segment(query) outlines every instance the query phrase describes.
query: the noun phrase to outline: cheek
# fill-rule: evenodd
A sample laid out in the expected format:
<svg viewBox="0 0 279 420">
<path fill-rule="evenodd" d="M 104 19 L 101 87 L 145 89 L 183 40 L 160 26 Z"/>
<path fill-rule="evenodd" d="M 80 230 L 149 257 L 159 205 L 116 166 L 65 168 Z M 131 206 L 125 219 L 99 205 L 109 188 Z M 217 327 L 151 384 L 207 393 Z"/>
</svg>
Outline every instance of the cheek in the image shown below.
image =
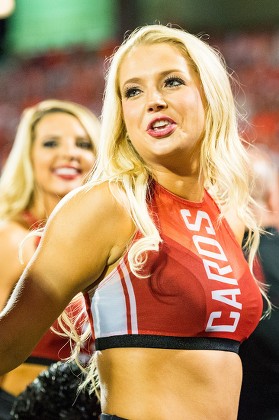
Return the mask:
<svg viewBox="0 0 279 420">
<path fill-rule="evenodd" d="M 193 118 L 196 122 L 197 131 L 198 129 L 201 133 L 204 132 L 205 126 L 205 112 L 204 105 L 202 99 L 199 94 L 197 94 L 194 101 L 195 105 L 193 108 L 194 113 Z"/>
<path fill-rule="evenodd" d="M 34 175 L 36 176 L 40 176 L 40 174 L 44 174 L 49 171 L 50 167 L 48 163 L 43 160 L 36 160 L 35 162 L 34 160 L 33 167 Z"/>
<path fill-rule="evenodd" d="M 85 170 L 90 170 L 91 168 L 94 164 L 96 160 L 96 157 L 94 153 L 90 152 L 86 152 L 82 155 L 83 165 Z"/>
<path fill-rule="evenodd" d="M 34 151 L 31 156 L 31 160 L 34 172 L 40 173 L 40 171 L 45 169 L 49 167 L 51 159 L 47 153 L 39 152 Z"/>
<path fill-rule="evenodd" d="M 33 171 L 34 181 L 38 188 L 39 187 L 43 186 L 47 183 L 49 183 L 50 179 L 50 173 L 48 167 L 42 163 L 40 165 L 38 161 L 36 165 L 35 163 L 33 166 Z"/>
<path fill-rule="evenodd" d="M 198 124 L 201 131 L 204 132 L 205 128 L 205 112 L 203 107 L 202 105 L 202 103 L 198 112 Z"/>
<path fill-rule="evenodd" d="M 50 161 L 53 157 L 55 153 L 54 149 L 52 148 L 45 148 L 41 146 L 39 146 L 35 144 L 31 153 L 31 160 L 38 165 L 42 162 L 46 162 Z"/>
<path fill-rule="evenodd" d="M 136 127 L 136 123 L 139 118 L 140 113 L 138 108 L 133 104 L 129 103 L 129 105 L 127 104 L 123 106 L 123 118 L 128 132 L 131 132 Z"/>
<path fill-rule="evenodd" d="M 88 160 L 89 160 L 90 164 L 91 165 L 95 163 L 96 159 L 96 155 L 95 154 L 91 154 Z"/>
<path fill-rule="evenodd" d="M 34 179 L 38 185 L 44 184 L 46 181 L 47 183 L 50 178 L 49 177 L 51 174 L 51 164 L 52 160 L 50 155 L 44 151 L 36 151 L 36 150 L 32 153 L 31 158 L 31 160 L 33 169 Z"/>
</svg>

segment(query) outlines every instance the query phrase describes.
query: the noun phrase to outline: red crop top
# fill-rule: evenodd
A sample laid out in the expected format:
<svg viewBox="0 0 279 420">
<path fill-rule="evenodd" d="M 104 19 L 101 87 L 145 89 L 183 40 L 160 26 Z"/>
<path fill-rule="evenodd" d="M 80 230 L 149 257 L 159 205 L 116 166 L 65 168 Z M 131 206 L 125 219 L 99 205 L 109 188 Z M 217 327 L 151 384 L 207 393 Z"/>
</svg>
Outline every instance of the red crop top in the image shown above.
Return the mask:
<svg viewBox="0 0 279 420">
<path fill-rule="evenodd" d="M 117 347 L 133 347 L 193 349 L 213 349 L 238 352 L 239 344 L 252 333 L 259 321 L 262 311 L 262 300 L 259 288 L 252 276 L 241 249 L 225 219 L 219 222 L 219 209 L 206 190 L 202 203 L 190 202 L 171 193 L 156 183 L 150 208 L 158 221 L 157 225 L 163 242 L 160 246 L 159 252 L 149 252 L 145 270 L 152 275 L 146 278 L 138 278 L 131 272 L 126 253 L 115 269 L 93 289 L 85 293 L 85 297 L 94 335 L 96 350 Z"/>
</svg>

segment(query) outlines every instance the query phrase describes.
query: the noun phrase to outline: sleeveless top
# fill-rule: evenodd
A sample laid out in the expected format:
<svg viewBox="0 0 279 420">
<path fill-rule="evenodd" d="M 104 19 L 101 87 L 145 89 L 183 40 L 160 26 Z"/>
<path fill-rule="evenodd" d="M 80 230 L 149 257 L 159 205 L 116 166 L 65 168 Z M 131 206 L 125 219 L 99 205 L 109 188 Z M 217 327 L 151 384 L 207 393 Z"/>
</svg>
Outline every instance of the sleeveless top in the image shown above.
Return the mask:
<svg viewBox="0 0 279 420">
<path fill-rule="evenodd" d="M 116 268 L 96 286 L 85 293 L 87 308 L 92 327 L 96 350 L 118 347 L 137 347 L 179 349 L 211 349 L 238 352 L 239 344 L 251 334 L 258 323 L 262 313 L 262 299 L 260 291 L 250 271 L 240 246 L 226 220 L 219 218 L 220 212 L 216 204 L 206 190 L 202 202 L 192 202 L 177 196 L 155 183 L 150 205 L 150 209 L 163 241 L 158 252 L 150 252 L 142 274 L 151 274 L 144 278 L 136 277 L 130 270 L 127 251 Z M 137 234 L 135 240 L 141 236 Z"/>
</svg>

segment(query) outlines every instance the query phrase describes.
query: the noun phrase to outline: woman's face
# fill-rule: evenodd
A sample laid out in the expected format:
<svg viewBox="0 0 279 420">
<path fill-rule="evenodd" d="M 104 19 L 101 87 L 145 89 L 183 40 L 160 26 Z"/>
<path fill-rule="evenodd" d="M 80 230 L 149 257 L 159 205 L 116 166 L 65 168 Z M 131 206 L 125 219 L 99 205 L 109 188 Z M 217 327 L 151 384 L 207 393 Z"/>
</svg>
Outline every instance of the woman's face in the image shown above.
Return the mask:
<svg viewBox="0 0 279 420">
<path fill-rule="evenodd" d="M 33 146 L 31 152 L 31 158 L 33 166 L 35 182 L 38 190 L 46 196 L 53 196 L 61 198 L 73 189 L 80 186 L 85 176 L 93 166 L 95 159 L 92 143 L 86 131 L 77 118 L 69 114 L 62 112 L 53 112 L 46 115 L 35 125 Z"/>
<path fill-rule="evenodd" d="M 177 170 L 183 167 L 187 172 L 197 166 L 199 155 L 200 144 L 203 136 L 205 121 L 204 101 L 198 77 L 178 48 L 165 43 L 151 45 L 142 45 L 133 48 L 124 59 L 119 70 L 119 79 L 124 119 L 128 135 L 133 145 L 143 159 L 147 163 L 154 169 L 160 170 L 167 167 Z"/>
</svg>

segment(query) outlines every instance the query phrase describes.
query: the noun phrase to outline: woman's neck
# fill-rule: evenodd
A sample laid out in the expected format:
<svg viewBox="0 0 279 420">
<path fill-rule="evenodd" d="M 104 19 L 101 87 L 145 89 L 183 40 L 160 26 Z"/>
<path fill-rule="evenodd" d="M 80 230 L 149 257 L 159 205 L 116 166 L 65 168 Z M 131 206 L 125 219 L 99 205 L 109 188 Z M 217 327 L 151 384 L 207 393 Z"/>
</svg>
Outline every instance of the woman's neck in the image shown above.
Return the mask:
<svg viewBox="0 0 279 420">
<path fill-rule="evenodd" d="M 204 194 L 204 186 L 203 181 L 198 175 L 182 176 L 178 176 L 174 174 L 160 173 L 156 173 L 156 181 L 165 188 L 174 194 L 186 199 L 187 200 L 195 202 L 201 202 L 203 198 Z"/>
</svg>

